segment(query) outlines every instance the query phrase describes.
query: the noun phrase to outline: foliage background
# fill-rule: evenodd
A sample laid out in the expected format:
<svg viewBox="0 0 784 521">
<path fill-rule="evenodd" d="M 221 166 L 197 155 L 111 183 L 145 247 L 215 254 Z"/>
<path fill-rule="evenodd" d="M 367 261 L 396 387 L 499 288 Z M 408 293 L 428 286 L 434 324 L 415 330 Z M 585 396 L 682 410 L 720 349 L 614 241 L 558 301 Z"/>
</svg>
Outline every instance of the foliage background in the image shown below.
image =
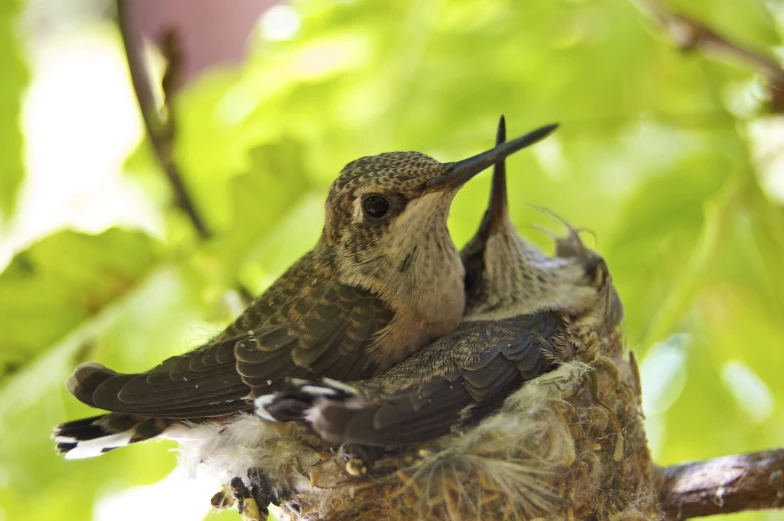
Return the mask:
<svg viewBox="0 0 784 521">
<path fill-rule="evenodd" d="M 553 120 L 563 124 L 556 136 L 509 161 L 512 215 L 523 234 L 547 248 L 548 239 L 529 225 L 559 226 L 525 202 L 548 207 L 571 222 L 594 232 L 626 305 L 628 344 L 642 361 L 647 427 L 656 460 L 662 464 L 776 447 L 784 441 L 784 268 L 784 120 L 768 104 L 761 79 L 750 70 L 679 50 L 628 0 L 501 0 L 295 1 L 299 29 L 287 40 L 254 34 L 251 56 L 240 68 L 211 71 L 187 88 L 174 102 L 177 126 L 175 156 L 199 210 L 215 235 L 203 242 L 179 210 L 144 138 L 129 85 L 119 32 L 108 18 L 58 30 L 46 46 L 36 46 L 25 22 L 30 7 L 20 0 L 0 1 L 0 210 L 0 493 L 0 519 L 202 519 L 210 493 L 169 474 L 177 459 L 166 443 L 135 446 L 93 460 L 66 462 L 54 455 L 49 435 L 54 424 L 92 413 L 65 392 L 63 381 L 75 365 L 90 358 L 122 371 L 145 370 L 167 356 L 193 348 L 227 324 L 240 310 L 236 281 L 258 293 L 317 240 L 327 186 L 346 162 L 359 156 L 400 149 L 420 150 L 446 162 L 491 146 L 497 115 L 505 113 L 512 136 Z M 784 2 L 777 0 L 674 0 L 667 6 L 698 18 L 744 46 L 782 57 Z M 460 245 L 473 233 L 485 204 L 490 179 L 486 174 L 466 187 L 454 204 L 449 226 Z M 781 513 L 731 515 L 735 520 L 784 519 Z"/>
</svg>

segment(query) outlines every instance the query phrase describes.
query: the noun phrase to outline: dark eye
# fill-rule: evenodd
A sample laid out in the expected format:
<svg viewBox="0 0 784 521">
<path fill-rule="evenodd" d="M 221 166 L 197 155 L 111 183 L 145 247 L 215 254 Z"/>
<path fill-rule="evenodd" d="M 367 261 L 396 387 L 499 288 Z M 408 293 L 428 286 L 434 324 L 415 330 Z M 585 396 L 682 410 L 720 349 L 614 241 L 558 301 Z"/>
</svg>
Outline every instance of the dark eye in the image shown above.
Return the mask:
<svg viewBox="0 0 784 521">
<path fill-rule="evenodd" d="M 371 218 L 376 219 L 383 217 L 389 211 L 390 205 L 387 199 L 378 195 L 370 195 L 363 200 L 363 209 L 366 215 Z"/>
</svg>

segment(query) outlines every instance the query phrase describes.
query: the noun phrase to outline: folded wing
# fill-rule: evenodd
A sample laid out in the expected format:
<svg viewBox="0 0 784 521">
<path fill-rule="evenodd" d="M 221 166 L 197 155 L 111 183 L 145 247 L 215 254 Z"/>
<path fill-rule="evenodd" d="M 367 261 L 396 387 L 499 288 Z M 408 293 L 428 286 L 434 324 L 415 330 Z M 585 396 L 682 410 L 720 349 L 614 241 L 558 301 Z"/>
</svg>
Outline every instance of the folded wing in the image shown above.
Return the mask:
<svg viewBox="0 0 784 521">
<path fill-rule="evenodd" d="M 93 361 L 80 365 L 68 380 L 67 387 L 82 402 L 97 408 L 144 417 L 178 419 L 210 418 L 253 409 L 251 399 L 255 396 L 278 389 L 284 377 L 328 377 L 340 379 L 357 379 L 371 377 L 372 367 L 367 348 L 374 340 L 375 334 L 391 320 L 392 314 L 381 301 L 367 291 L 338 284 L 321 284 L 317 293 L 291 300 L 259 327 L 228 339 L 220 340 L 185 354 L 169 358 L 150 371 L 136 374 L 119 374 Z"/>
<path fill-rule="evenodd" d="M 402 363 L 380 376 L 369 380 L 345 384 L 334 381 L 292 381 L 289 388 L 274 395 L 268 395 L 257 400 L 257 411 L 279 420 L 306 423 L 321 437 L 329 442 L 384 446 L 412 444 L 430 440 L 483 418 L 500 406 L 504 399 L 526 382 L 554 368 L 557 337 L 565 324 L 558 313 L 542 312 L 489 323 L 483 321 L 465 322 L 452 334 L 434 343 L 426 350 Z"/>
</svg>

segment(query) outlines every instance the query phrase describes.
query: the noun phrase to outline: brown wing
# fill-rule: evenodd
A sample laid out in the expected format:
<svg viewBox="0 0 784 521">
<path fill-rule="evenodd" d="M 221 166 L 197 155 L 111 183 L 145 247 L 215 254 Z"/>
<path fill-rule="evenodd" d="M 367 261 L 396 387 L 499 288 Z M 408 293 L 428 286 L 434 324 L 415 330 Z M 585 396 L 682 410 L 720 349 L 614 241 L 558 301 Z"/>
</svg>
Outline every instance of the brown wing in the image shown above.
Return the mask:
<svg viewBox="0 0 784 521">
<path fill-rule="evenodd" d="M 402 445 L 426 441 L 448 433 L 453 429 L 484 417 L 500 405 L 504 399 L 526 382 L 554 368 L 552 353 L 555 348 L 554 339 L 563 326 L 563 319 L 555 313 L 545 312 L 492 322 L 464 322 L 450 335 L 435 342 L 427 349 L 379 376 L 362 382 L 351 382 L 347 385 L 334 382 L 299 382 L 264 405 L 268 414 L 283 420 L 304 420 L 305 415 L 313 421 L 309 424 L 319 436 L 332 443 L 350 443 L 381 446 Z"/>
<path fill-rule="evenodd" d="M 81 401 L 97 408 L 147 417 L 172 418 L 192 418 L 214 417 L 250 409 L 249 398 L 276 389 L 285 377 L 360 379 L 372 376 L 372 365 L 366 349 L 373 341 L 375 334 L 391 320 L 392 314 L 381 301 L 367 291 L 322 280 L 320 284 L 299 287 L 300 293 L 265 301 L 265 305 L 277 304 L 278 308 L 256 315 L 265 324 L 228 339 L 221 335 L 216 342 L 180 356 L 169 358 L 151 371 L 138 374 L 119 374 L 96 363 L 81 364 L 69 379 L 67 388 Z"/>
<path fill-rule="evenodd" d="M 244 382 L 252 388 L 254 397 L 271 391 L 285 377 L 303 378 L 324 377 L 346 380 L 368 378 L 373 374 L 373 364 L 367 352 L 377 333 L 387 325 L 394 315 L 382 301 L 366 290 L 324 281 L 320 286 L 319 290 L 308 298 L 294 301 L 290 308 L 285 322 L 277 325 L 271 324 L 259 331 L 252 331 L 248 339 L 236 343 L 235 352 L 238 371 Z"/>
<path fill-rule="evenodd" d="M 393 313 L 380 299 L 367 290 L 343 285 L 333 280 L 334 270 L 330 269 L 329 256 L 315 251 L 305 255 L 282 276 L 229 327 L 219 336 L 219 340 L 247 336 L 236 344 L 235 352 L 238 372 L 253 391 L 254 396 L 268 392 L 284 377 L 306 377 L 325 376 L 338 379 L 358 379 L 372 376 L 373 370 L 367 352 L 377 333 L 391 322 Z"/>
<path fill-rule="evenodd" d="M 68 380 L 67 387 L 80 401 L 97 408 L 146 417 L 177 418 L 192 418 L 215 417 L 248 409 L 249 388 L 237 373 L 233 349 L 235 341 L 229 340 L 202 347 L 186 354 L 169 358 L 150 371 L 137 374 L 119 374 L 99 364 L 92 362 L 80 365 Z"/>
</svg>

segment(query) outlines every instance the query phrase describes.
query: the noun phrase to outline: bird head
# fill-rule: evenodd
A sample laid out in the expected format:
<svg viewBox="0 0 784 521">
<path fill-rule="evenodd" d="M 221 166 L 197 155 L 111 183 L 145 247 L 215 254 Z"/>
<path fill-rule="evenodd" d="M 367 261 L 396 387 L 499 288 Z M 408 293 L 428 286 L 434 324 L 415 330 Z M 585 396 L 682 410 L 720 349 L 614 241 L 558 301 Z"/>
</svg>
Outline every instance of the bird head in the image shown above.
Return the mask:
<svg viewBox="0 0 784 521">
<path fill-rule="evenodd" d="M 518 233 L 509 216 L 507 198 L 505 165 L 503 160 L 495 164 L 489 205 L 476 234 L 463 250 L 461 256 L 465 271 L 466 315 L 477 318 L 488 314 L 531 313 L 542 310 L 559 310 L 578 316 L 588 311 L 603 310 L 596 315 L 612 327 L 616 327 L 622 316 L 622 308 L 610 278 L 606 263 L 598 253 L 585 247 L 579 237 L 579 233 L 564 221 L 570 233 L 564 238 L 555 237 L 556 251 L 554 256 L 546 256 L 539 249 L 525 241 Z M 501 117 L 496 138 L 497 146 L 505 141 L 505 120 Z"/>
<path fill-rule="evenodd" d="M 540 140 L 554 130 L 555 126 L 547 126 L 462 161 L 442 163 L 424 154 L 416 152 L 395 152 L 360 158 L 346 165 L 332 186 L 327 200 L 325 226 L 322 238 L 326 243 L 337 248 L 339 257 L 352 266 L 374 265 L 393 259 L 402 263 L 396 267 L 404 271 L 417 252 L 431 243 L 438 248 L 450 248 L 454 250 L 446 226 L 450 204 L 459 189 L 470 179 L 483 170 L 513 153 Z"/>
</svg>

